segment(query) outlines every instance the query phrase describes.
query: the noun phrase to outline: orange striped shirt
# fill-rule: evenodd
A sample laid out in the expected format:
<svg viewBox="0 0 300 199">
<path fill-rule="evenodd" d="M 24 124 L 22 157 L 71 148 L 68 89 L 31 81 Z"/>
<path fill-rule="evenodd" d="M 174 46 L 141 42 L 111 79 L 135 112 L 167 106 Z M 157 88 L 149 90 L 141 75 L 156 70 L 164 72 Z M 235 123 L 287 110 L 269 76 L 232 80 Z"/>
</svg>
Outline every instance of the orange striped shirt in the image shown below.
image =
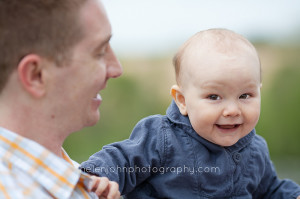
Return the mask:
<svg viewBox="0 0 300 199">
<path fill-rule="evenodd" d="M 95 194 L 86 191 L 87 186 L 90 181 L 89 175 L 82 172 L 74 166 L 72 165 L 72 161 L 67 154 L 63 150 L 63 159 L 57 156 L 42 146 L 35 142 L 18 135 L 6 129 L 0 127 L 0 198 L 14 199 L 25 198 L 41 198 L 45 199 L 50 198 L 68 199 L 91 198 L 98 198 Z"/>
</svg>

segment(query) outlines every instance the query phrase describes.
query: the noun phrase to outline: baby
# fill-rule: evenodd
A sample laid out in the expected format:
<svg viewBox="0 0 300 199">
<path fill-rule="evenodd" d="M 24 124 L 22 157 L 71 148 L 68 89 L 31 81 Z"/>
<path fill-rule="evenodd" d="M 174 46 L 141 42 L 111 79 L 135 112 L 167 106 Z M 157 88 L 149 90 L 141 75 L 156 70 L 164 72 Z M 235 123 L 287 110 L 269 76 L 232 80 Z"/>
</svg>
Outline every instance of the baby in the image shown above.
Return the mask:
<svg viewBox="0 0 300 199">
<path fill-rule="evenodd" d="M 81 165 L 81 169 L 95 175 L 108 177 L 110 180 L 118 182 L 120 191 L 127 198 L 145 199 L 156 198 L 244 198 L 300 198 L 300 186 L 289 180 L 280 180 L 277 175 L 270 159 L 267 145 L 264 139 L 255 133 L 255 128 L 260 115 L 261 89 L 261 75 L 260 62 L 256 50 L 250 42 L 240 35 L 226 29 L 210 29 L 196 34 L 187 41 L 179 50 L 174 59 L 177 85 L 172 86 L 171 93 L 173 100 L 165 115 L 155 115 L 142 119 L 135 127 L 129 139 L 105 146 Z"/>
</svg>

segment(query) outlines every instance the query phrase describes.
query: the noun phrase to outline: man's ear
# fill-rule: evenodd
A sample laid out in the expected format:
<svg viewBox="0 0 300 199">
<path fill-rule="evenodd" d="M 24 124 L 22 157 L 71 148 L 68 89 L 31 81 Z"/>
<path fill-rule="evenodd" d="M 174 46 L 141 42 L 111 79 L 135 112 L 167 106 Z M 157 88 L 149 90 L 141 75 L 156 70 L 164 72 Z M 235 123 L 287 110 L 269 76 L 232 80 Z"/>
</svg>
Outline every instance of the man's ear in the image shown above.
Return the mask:
<svg viewBox="0 0 300 199">
<path fill-rule="evenodd" d="M 177 85 L 173 85 L 171 88 L 171 94 L 180 111 L 181 114 L 184 115 L 188 115 L 187 113 L 185 101 L 185 98 L 179 86 Z"/>
<path fill-rule="evenodd" d="M 43 74 L 42 59 L 40 56 L 33 54 L 29 54 L 22 58 L 22 59 L 18 64 L 18 75 L 21 83 L 24 89 L 30 94 L 34 97 L 38 98 L 43 96 L 45 93 L 45 85 L 43 79 Z"/>
</svg>

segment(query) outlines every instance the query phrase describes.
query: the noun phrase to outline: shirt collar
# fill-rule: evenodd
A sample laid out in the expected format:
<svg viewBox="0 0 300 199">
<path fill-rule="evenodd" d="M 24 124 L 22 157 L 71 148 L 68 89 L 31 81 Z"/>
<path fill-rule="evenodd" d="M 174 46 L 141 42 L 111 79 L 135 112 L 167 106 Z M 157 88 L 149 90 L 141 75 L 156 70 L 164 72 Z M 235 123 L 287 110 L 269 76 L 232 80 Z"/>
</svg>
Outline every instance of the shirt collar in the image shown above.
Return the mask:
<svg viewBox="0 0 300 199">
<path fill-rule="evenodd" d="M 87 174 L 83 173 L 65 160 L 57 156 L 39 144 L 33 141 L 23 137 L 8 130 L 0 127 L 0 147 L 5 152 L 4 156 L 9 157 L 8 161 L 12 166 L 24 171 L 26 173 L 27 173 L 43 187 L 52 195 L 57 198 L 69 198 L 74 190 L 78 183 L 83 183 L 88 186 L 90 179 Z"/>
<path fill-rule="evenodd" d="M 188 117 L 181 114 L 174 100 L 172 100 L 172 101 L 166 112 L 166 114 L 169 120 L 175 124 L 179 124 L 182 129 L 188 134 L 192 137 L 211 149 L 212 151 L 217 150 L 217 151 L 223 148 L 203 138 L 196 133 L 192 127 L 192 126 Z M 255 130 L 254 128 L 251 132 L 242 138 L 236 143 L 234 145 L 227 147 L 223 147 L 225 148 L 230 152 L 232 152 L 239 151 L 250 143 L 255 135 Z"/>
<path fill-rule="evenodd" d="M 191 124 L 189 119 L 188 116 L 185 116 L 181 114 L 174 100 L 172 100 L 172 101 L 166 112 L 166 114 L 169 119 L 170 120 L 174 123 L 180 124 L 191 127 Z"/>
</svg>

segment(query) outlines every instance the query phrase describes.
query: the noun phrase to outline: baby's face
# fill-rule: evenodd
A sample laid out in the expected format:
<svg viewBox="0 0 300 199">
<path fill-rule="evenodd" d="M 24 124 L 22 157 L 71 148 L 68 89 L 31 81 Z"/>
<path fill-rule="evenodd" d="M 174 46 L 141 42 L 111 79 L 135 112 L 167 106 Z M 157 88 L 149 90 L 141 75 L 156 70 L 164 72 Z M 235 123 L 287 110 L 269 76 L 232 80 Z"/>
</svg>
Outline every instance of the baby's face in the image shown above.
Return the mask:
<svg viewBox="0 0 300 199">
<path fill-rule="evenodd" d="M 185 99 L 185 108 L 194 130 L 201 136 L 209 141 L 222 146 L 230 146 L 234 144 L 241 138 L 248 134 L 256 125 L 258 121 L 260 113 L 260 89 L 261 85 L 260 78 L 260 67 L 259 60 L 255 52 L 251 52 L 251 50 L 245 50 L 244 52 L 226 53 L 225 54 L 212 51 L 206 49 L 196 53 L 191 53 L 187 55 L 182 63 L 182 73 L 181 84 L 182 93 Z"/>
</svg>

